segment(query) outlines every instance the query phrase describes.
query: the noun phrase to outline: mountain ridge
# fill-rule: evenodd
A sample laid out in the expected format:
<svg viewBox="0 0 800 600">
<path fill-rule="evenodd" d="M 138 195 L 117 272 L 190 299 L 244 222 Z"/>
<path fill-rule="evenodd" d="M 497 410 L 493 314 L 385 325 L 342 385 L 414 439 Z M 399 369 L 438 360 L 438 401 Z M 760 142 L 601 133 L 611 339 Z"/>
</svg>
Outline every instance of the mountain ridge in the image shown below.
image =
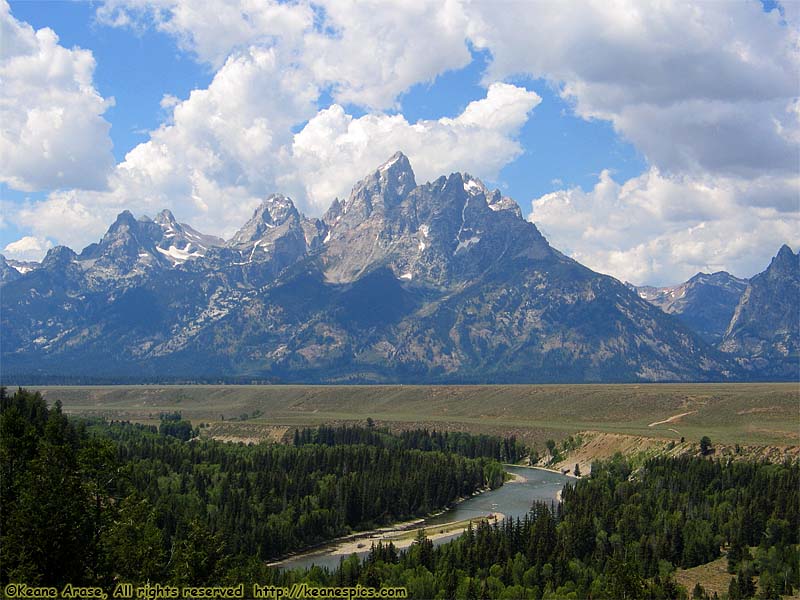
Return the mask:
<svg viewBox="0 0 800 600">
<path fill-rule="evenodd" d="M 534 225 L 523 218 L 516 203 L 467 174 L 455 173 L 418 185 L 406 156 L 397 153 L 355 185 L 347 199 L 336 199 L 321 220 L 306 218 L 285 195 L 269 195 L 232 239 L 222 242 L 178 224 L 167 210 L 153 220 L 122 212 L 101 240 L 77 254 L 63 246 L 50 250 L 41 267 L 13 279 L 2 286 L 3 378 L 47 376 L 161 380 L 260 380 L 305 382 L 706 381 L 747 377 L 747 369 L 615 279 L 594 272 L 552 248 Z"/>
<path fill-rule="evenodd" d="M 784 244 L 766 269 L 749 280 L 747 287 L 742 294 L 720 345 L 722 351 L 738 357 L 740 363 L 747 370 L 771 377 L 796 379 L 800 362 L 800 344 L 797 333 L 800 328 L 800 251 L 796 255 L 788 245 Z"/>
<path fill-rule="evenodd" d="M 738 302 L 747 285 L 747 280 L 735 277 L 723 270 L 710 274 L 699 272 L 685 282 L 674 286 L 655 287 L 647 286 L 629 286 L 637 292 L 639 296 L 658 307 L 668 314 L 673 314 L 710 344 L 715 345 L 720 343 L 726 331 Z"/>
</svg>

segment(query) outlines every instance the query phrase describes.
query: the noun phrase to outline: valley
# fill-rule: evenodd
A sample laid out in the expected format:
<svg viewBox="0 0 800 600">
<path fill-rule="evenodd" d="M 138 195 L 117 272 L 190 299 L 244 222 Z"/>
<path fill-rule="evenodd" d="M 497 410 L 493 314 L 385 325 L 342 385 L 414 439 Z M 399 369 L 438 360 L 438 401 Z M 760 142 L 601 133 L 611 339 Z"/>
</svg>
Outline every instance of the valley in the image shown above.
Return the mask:
<svg viewBox="0 0 800 600">
<path fill-rule="evenodd" d="M 800 391 L 794 383 L 754 383 L 744 384 L 494 385 L 456 386 L 306 386 L 302 385 L 272 386 L 88 386 L 36 387 L 50 403 L 60 400 L 68 414 L 157 423 L 161 412 L 179 411 L 195 424 L 204 423 L 203 434 L 228 441 L 282 440 L 297 427 L 363 422 L 369 417 L 379 425 L 398 430 L 422 427 L 449 431 L 460 430 L 498 435 L 512 435 L 543 450 L 546 439 L 560 441 L 579 432 L 597 432 L 583 437 L 591 441 L 598 455 L 618 449 L 636 453 L 673 443 L 698 443 L 702 436 L 709 436 L 713 442 L 730 446 L 779 447 L 800 447 L 800 438 L 796 429 Z"/>
</svg>

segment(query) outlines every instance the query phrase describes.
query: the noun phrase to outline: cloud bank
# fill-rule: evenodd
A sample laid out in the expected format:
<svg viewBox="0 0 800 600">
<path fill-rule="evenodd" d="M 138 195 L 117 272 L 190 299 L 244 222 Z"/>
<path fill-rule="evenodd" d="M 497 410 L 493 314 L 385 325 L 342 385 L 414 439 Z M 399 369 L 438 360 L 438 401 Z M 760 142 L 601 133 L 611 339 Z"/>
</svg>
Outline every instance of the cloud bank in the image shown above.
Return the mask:
<svg viewBox="0 0 800 600">
<path fill-rule="evenodd" d="M 575 114 L 585 119 L 607 121 L 646 157 L 649 170 L 628 181 L 617 182 L 609 171 L 602 173 L 593 189 L 566 188 L 532 200 L 531 216 L 553 244 L 592 267 L 638 283 L 669 283 L 700 270 L 723 268 L 747 277 L 764 266 L 781 242 L 797 243 L 800 130 L 798 23 L 790 5 L 765 12 L 760 2 L 680 4 L 622 0 L 561 4 L 509 2 L 499 11 L 493 2 L 448 0 L 444 2 L 278 2 L 200 3 L 177 0 L 112 0 L 98 8 L 98 21 L 113 27 L 154 28 L 173 36 L 179 47 L 216 71 L 211 85 L 183 99 L 167 98 L 161 104 L 171 117 L 117 165 L 109 164 L 108 124 L 101 117 L 110 100 L 101 98 L 92 85 L 93 58 L 86 50 L 62 48 L 50 30 L 35 31 L 2 10 L 0 20 L 15 52 L 4 53 L 3 78 L 16 82 L 6 91 L 1 108 L 25 126 L 2 129 L 2 148 L 24 147 L 26 152 L 0 154 L 0 178 L 16 189 L 54 190 L 47 200 L 22 207 L 9 218 L 38 237 L 79 246 L 98 237 L 112 216 L 124 207 L 145 214 L 170 206 L 178 217 L 216 234 L 230 235 L 263 196 L 277 190 L 290 193 L 305 212 L 319 215 L 335 196 L 344 196 L 353 182 L 397 149 L 408 153 L 421 181 L 457 169 L 490 179 L 523 152 L 517 136 L 540 99 L 519 76 L 548 80 Z M 405 90 L 472 62 L 470 47 L 487 51 L 492 58 L 484 74 L 486 94 L 455 116 L 411 122 L 400 111 Z M 22 103 L 26 85 L 43 90 L 34 103 L 49 121 Z M 53 128 L 59 108 L 79 113 Z M 59 56 L 60 69 L 45 69 L 44 56 Z M 57 222 L 85 223 L 67 234 Z M 85 135 L 70 136 L 69 123 L 78 123 Z"/>
</svg>

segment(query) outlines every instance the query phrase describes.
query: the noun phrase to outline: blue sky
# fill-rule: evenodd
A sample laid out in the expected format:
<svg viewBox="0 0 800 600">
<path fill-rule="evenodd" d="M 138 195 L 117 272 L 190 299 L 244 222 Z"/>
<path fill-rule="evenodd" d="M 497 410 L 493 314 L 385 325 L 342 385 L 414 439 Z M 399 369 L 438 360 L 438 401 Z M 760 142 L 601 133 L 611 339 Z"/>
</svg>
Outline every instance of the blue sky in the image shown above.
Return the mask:
<svg viewBox="0 0 800 600">
<path fill-rule="evenodd" d="M 157 128 L 168 116 L 159 104 L 165 93 L 185 100 L 191 90 L 207 87 L 214 75 L 210 68 L 193 60 L 190 53 L 180 50 L 168 35 L 149 29 L 137 31 L 106 26 L 96 21 L 94 3 L 25 0 L 11 3 L 12 14 L 37 29 L 48 27 L 57 32 L 63 46 L 91 49 L 97 63 L 94 83 L 101 95 L 114 97 L 116 104 L 104 114 L 110 123 L 115 158 L 119 162 L 136 145 L 147 140 L 149 131 Z M 495 183 L 508 195 L 522 203 L 559 187 L 553 181 L 585 187 L 593 186 L 600 171 L 609 168 L 625 179 L 638 174 L 645 169 L 645 161 L 635 148 L 616 135 L 608 122 L 583 120 L 573 115 L 569 105 L 542 80 L 518 77 L 515 82 L 542 95 L 543 102 L 518 135 L 525 152 L 501 171 Z M 486 93 L 480 82 L 486 63 L 486 52 L 475 52 L 473 61 L 467 67 L 443 73 L 433 81 L 416 84 L 400 97 L 400 112 L 410 121 L 458 115 L 470 101 L 481 99 Z M 14 239 L 3 230 L 0 241 L 3 246 Z M 365 113 L 356 106 L 348 105 L 347 109 L 357 116 Z M 325 98 L 321 98 L 318 107 L 326 108 Z"/>
<path fill-rule="evenodd" d="M 207 87 L 214 75 L 211 69 L 194 61 L 187 53 L 179 50 L 174 40 L 165 34 L 151 29 L 136 31 L 111 27 L 98 23 L 95 17 L 96 3 L 49 0 L 45 1 L 26 0 L 10 3 L 13 16 L 28 23 L 36 29 L 48 27 L 54 30 L 63 46 L 84 48 L 92 51 L 96 62 L 94 77 L 95 86 L 102 96 L 115 98 L 115 105 L 104 114 L 110 124 L 115 157 L 119 162 L 136 145 L 147 140 L 149 131 L 156 128 L 167 116 L 159 104 L 164 94 L 171 94 L 179 98 L 186 98 L 192 89 Z"/>
<path fill-rule="evenodd" d="M 133 31 L 114 28 L 97 23 L 95 17 L 96 3 L 51 0 L 43 1 L 26 0 L 22 2 L 10 2 L 12 15 L 38 29 L 47 27 L 55 31 L 62 45 L 69 48 L 78 47 L 91 50 L 97 63 L 94 80 L 95 86 L 104 97 L 114 97 L 115 103 L 104 115 L 111 124 L 110 134 L 115 159 L 119 162 L 136 145 L 147 140 L 149 131 L 156 128 L 167 116 L 159 104 L 165 92 L 183 98 L 193 89 L 207 86 L 213 76 L 213 72 L 177 49 L 173 40 L 166 35 L 152 30 Z M 44 199 L 50 190 L 31 192 L 18 191 L 0 181 L 0 197 L 11 202 Z M 0 230 L 0 248 L 18 239 L 25 232 L 11 222 Z"/>
<path fill-rule="evenodd" d="M 797 33 L 792 12 L 779 4 L 739 3 L 729 12 L 704 2 L 695 11 L 622 2 L 612 7 L 600 2 L 553 11 L 553 5 L 509 2 L 504 11 L 491 11 L 491 4 L 395 6 L 376 12 L 324 0 L 325 33 L 310 24 L 310 8 L 304 2 L 280 4 L 265 0 L 261 13 L 248 14 L 232 0 L 222 9 L 173 0 L 110 3 L 13 1 L 4 19 L 18 34 L 2 49 L 9 87 L 7 121 L 28 122 L 4 141 L 19 154 L 0 160 L 0 191 L 3 207 L 0 247 L 7 256 L 35 258 L 54 244 L 82 245 L 99 237 L 118 211 L 126 207 L 141 215 L 167 206 L 199 229 L 228 236 L 261 198 L 274 190 L 289 193 L 306 213 L 315 214 L 400 146 L 410 157 L 420 180 L 454 170 L 470 171 L 514 198 L 554 245 L 593 268 L 639 283 L 672 283 L 699 270 L 727 269 L 746 277 L 766 266 L 776 240 L 797 245 L 797 47 L 785 42 Z M 32 122 L 34 104 L 42 114 L 59 110 L 59 101 L 86 123 L 75 131 L 49 131 Z M 36 53 L 64 70 L 37 80 L 20 63 Z M 45 27 L 59 36 L 55 48 L 34 34 Z M 66 148 L 66 166 L 41 148 Z M 778 133 L 763 126 L 764 121 L 780 123 Z M 693 18 L 703 27 L 686 27 Z"/>
</svg>

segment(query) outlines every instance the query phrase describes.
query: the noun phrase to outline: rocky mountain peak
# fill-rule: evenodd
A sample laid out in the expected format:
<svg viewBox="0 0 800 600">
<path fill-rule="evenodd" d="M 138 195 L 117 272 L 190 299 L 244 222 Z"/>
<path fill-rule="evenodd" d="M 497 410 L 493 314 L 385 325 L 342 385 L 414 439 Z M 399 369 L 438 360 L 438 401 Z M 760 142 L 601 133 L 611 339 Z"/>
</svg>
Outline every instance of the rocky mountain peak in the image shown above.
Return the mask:
<svg viewBox="0 0 800 600">
<path fill-rule="evenodd" d="M 268 235 L 269 231 L 287 224 L 299 224 L 300 216 L 291 199 L 281 194 L 272 194 L 264 200 L 256 209 L 250 219 L 231 239 L 228 243 L 229 246 L 236 247 L 252 244 Z"/>
<path fill-rule="evenodd" d="M 487 205 L 491 210 L 496 211 L 509 210 L 522 219 L 522 213 L 517 203 L 512 199 L 502 195 L 499 189 L 489 190 L 480 179 L 474 177 L 468 173 L 463 173 L 462 178 L 465 192 L 471 196 L 484 196 Z"/>
<path fill-rule="evenodd" d="M 36 261 L 27 261 L 12 259 L 7 259 L 2 255 L 0 255 L 0 264 L 4 263 L 8 267 L 17 272 L 18 274 L 23 275 L 35 270 L 41 267 L 41 263 Z"/>
<path fill-rule="evenodd" d="M 112 251 L 118 255 L 122 253 L 129 254 L 133 257 L 140 248 L 152 248 L 157 240 L 161 238 L 161 227 L 145 216 L 137 220 L 129 210 L 123 210 L 118 216 L 96 247 L 95 251 Z"/>
<path fill-rule="evenodd" d="M 21 276 L 20 272 L 9 265 L 7 259 L 0 253 L 0 283 L 4 283 L 16 280 Z"/>
<path fill-rule="evenodd" d="M 468 173 L 464 173 L 461 175 L 464 186 L 464 190 L 469 194 L 474 196 L 477 195 L 484 195 L 488 199 L 492 194 L 489 189 L 485 186 L 481 180 L 472 176 Z"/>
<path fill-rule="evenodd" d="M 119 213 L 114 221 L 107 231 L 106 236 L 119 230 L 125 230 L 128 228 L 134 227 L 137 221 L 131 211 L 126 209 Z"/>
<path fill-rule="evenodd" d="M 343 204 L 340 215 L 344 221 L 350 223 L 351 226 L 368 217 L 374 212 L 384 213 L 398 205 L 408 193 L 416 187 L 415 176 L 408 159 L 402 152 L 397 152 L 388 160 L 354 186 L 349 197 Z"/>
<path fill-rule="evenodd" d="M 709 343 L 716 344 L 720 342 L 726 330 L 741 296 L 747 285 L 747 280 L 737 278 L 723 270 L 710 274 L 699 272 L 685 282 L 677 285 L 664 287 L 632 286 L 639 296 L 658 307 L 666 313 L 676 316 Z"/>
<path fill-rule="evenodd" d="M 800 252 L 796 255 L 787 244 L 783 244 L 776 255 L 772 260 L 769 267 L 770 271 L 774 269 L 782 272 L 789 273 L 797 270 L 800 257 Z"/>
<path fill-rule="evenodd" d="M 203 254 L 210 248 L 224 245 L 224 240 L 215 236 L 201 233 L 185 223 L 179 223 L 169 209 L 164 209 L 157 215 L 153 221 L 160 226 L 163 232 L 163 239 L 157 244 L 161 249 L 168 250 L 172 247 L 180 248 L 187 254 L 192 253 L 194 258 Z"/>
<path fill-rule="evenodd" d="M 54 269 L 63 268 L 70 263 L 77 259 L 77 256 L 73 250 L 65 246 L 55 246 L 49 250 L 42 262 L 42 268 L 49 269 Z"/>
<path fill-rule="evenodd" d="M 397 151 L 386 161 L 377 168 L 377 173 L 387 180 L 397 180 L 401 181 L 410 178 L 412 184 L 415 176 L 409 160 L 401 151 Z"/>
<path fill-rule="evenodd" d="M 293 218 L 300 216 L 291 199 L 280 194 L 273 194 L 264 201 L 260 207 L 262 216 L 265 222 L 267 222 L 267 214 L 272 224 L 278 226 Z"/>
<path fill-rule="evenodd" d="M 733 291 L 740 296 L 747 284 L 747 280 L 736 277 L 726 271 L 718 271 L 710 274 L 699 272 L 687 281 L 685 285 L 701 285 L 714 286 Z"/>
<path fill-rule="evenodd" d="M 172 212 L 168 209 L 164 209 L 152 220 L 163 227 L 167 227 L 171 226 L 174 227 L 178 225 L 178 224 Z"/>
<path fill-rule="evenodd" d="M 178 223 L 170 209 L 164 209 L 153 219 L 143 215 L 137 220 L 129 210 L 121 212 L 100 241 L 85 248 L 79 256 L 91 279 L 97 282 L 106 281 L 122 277 L 141 276 L 145 271 L 178 266 L 188 261 L 204 256 L 209 248 L 224 245 L 222 239 L 200 233 L 187 225 Z"/>
<path fill-rule="evenodd" d="M 516 215 L 519 219 L 524 219 L 522 212 L 518 204 L 511 198 L 500 194 L 499 190 L 495 190 L 490 198 L 487 197 L 487 202 L 490 209 L 494 211 L 509 211 Z"/>
<path fill-rule="evenodd" d="M 539 260 L 550 256 L 549 247 L 533 225 L 524 220 L 515 202 L 502 196 L 499 190 L 490 191 L 478 178 L 457 172 L 417 186 L 407 158 L 399 152 L 355 186 L 347 202 L 334 202 L 324 219 L 329 229 L 325 236 L 323 259 L 326 277 L 333 282 L 351 282 L 374 270 L 388 267 L 395 277 L 423 286 L 430 285 L 441 288 L 480 276 L 496 263 L 516 258 Z"/>
<path fill-rule="evenodd" d="M 789 376 L 796 379 L 798 363 L 800 356 L 800 259 L 787 245 L 783 245 L 766 270 L 751 278 L 739 301 L 720 347 L 721 351 L 747 357 L 746 367 L 759 369 L 764 375 L 781 378 Z"/>
<path fill-rule="evenodd" d="M 226 251 L 233 251 L 236 258 L 231 265 L 245 272 L 249 281 L 271 281 L 285 268 L 301 260 L 312 250 L 320 247 L 321 241 L 327 230 L 324 224 L 317 219 L 309 219 L 299 213 L 291 199 L 281 194 L 273 194 L 264 200 L 254 212 L 251 218 L 227 243 Z"/>
</svg>

